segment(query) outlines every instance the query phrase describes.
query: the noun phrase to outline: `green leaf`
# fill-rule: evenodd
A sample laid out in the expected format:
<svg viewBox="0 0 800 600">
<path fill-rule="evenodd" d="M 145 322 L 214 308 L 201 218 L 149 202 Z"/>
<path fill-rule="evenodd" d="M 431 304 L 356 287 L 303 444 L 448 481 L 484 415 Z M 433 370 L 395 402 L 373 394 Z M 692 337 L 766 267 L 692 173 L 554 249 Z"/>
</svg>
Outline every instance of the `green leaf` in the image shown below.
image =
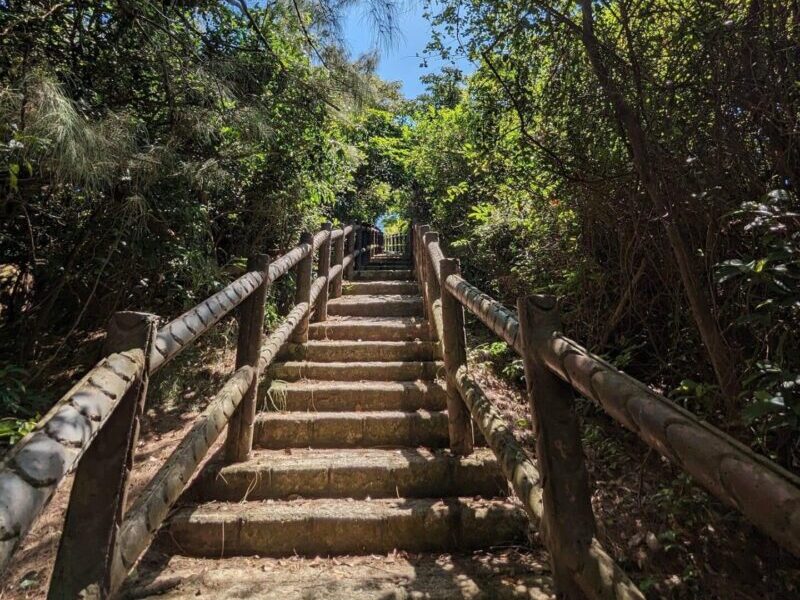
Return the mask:
<svg viewBox="0 0 800 600">
<path fill-rule="evenodd" d="M 744 408 L 742 412 L 746 421 L 750 422 L 770 414 L 780 413 L 786 411 L 785 399 L 779 394 L 774 394 L 766 390 L 757 390 L 754 394 L 755 402 Z"/>
<path fill-rule="evenodd" d="M 11 163 L 9 166 L 9 185 L 11 189 L 15 191 L 18 190 L 18 175 L 20 170 L 19 165 L 15 163 Z"/>
</svg>

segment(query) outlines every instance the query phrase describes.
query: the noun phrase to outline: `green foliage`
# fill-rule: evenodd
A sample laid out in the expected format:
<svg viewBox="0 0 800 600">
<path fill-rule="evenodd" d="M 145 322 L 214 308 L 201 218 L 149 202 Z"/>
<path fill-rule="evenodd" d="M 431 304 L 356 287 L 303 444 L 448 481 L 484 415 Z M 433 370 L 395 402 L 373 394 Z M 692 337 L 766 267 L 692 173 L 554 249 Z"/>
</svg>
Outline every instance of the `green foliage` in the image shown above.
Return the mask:
<svg viewBox="0 0 800 600">
<path fill-rule="evenodd" d="M 790 140 L 798 124 L 796 111 L 787 108 L 800 102 L 796 64 L 779 47 L 795 55 L 794 8 L 773 0 L 760 3 L 757 12 L 743 2 L 677 4 L 661 1 L 640 4 L 618 1 L 592 4 L 601 62 L 647 138 L 648 166 L 672 203 L 667 211 L 657 208 L 632 159 L 630 138 L 586 53 L 580 11 L 572 2 L 543 2 L 535 6 L 447 0 L 426 5 L 435 33 L 428 53 L 436 59 L 471 59 L 477 70 L 467 78 L 451 69 L 427 79 L 428 92 L 403 107 L 406 215 L 432 225 L 471 281 L 510 306 L 520 294 L 547 293 L 561 296 L 568 334 L 640 379 L 674 392 L 675 398 L 716 423 L 747 423 L 752 441 L 790 466 L 800 464 L 800 424 L 795 413 L 800 351 L 794 332 L 798 330 L 798 203 L 795 191 L 800 180 L 800 154 Z M 675 239 L 685 244 L 700 287 L 741 368 L 742 394 L 726 412 L 693 310 L 685 299 L 685 277 L 676 261 Z M 669 236 L 663 225 L 675 224 Z"/>
<path fill-rule="evenodd" d="M 800 426 L 800 349 L 793 341 L 800 326 L 800 219 L 797 196 L 790 191 L 778 189 L 770 192 L 757 202 L 746 202 L 730 215 L 731 225 L 749 242 L 737 257 L 722 261 L 715 266 L 716 282 L 726 290 L 729 302 L 737 306 L 739 313 L 735 323 L 742 329 L 753 332 L 759 343 L 749 356 L 743 381 L 745 402 L 742 415 L 746 423 L 757 431 L 760 445 L 787 460 L 795 460 L 800 453 L 800 441 L 797 436 Z"/>
<path fill-rule="evenodd" d="M 396 210 L 397 206 L 405 204 L 404 190 L 405 174 L 403 163 L 405 151 L 402 145 L 403 126 L 394 112 L 399 101 L 397 90 L 393 88 L 385 88 L 386 98 L 381 105 L 363 111 L 347 134 L 349 149 L 358 158 L 358 165 L 353 173 L 353 183 L 345 189 L 335 208 L 335 216 L 344 223 L 348 218 L 363 222 L 376 223 L 380 217 Z"/>
<path fill-rule="evenodd" d="M 386 235 L 395 234 L 407 233 L 410 226 L 410 222 L 397 213 L 391 213 L 384 216 L 382 222 L 382 228 Z"/>
<path fill-rule="evenodd" d="M 15 275 L 0 281 L 0 361 L 15 359 L 34 379 L 49 364 L 58 364 L 80 334 L 104 326 L 111 312 L 128 308 L 172 316 L 193 305 L 241 272 L 247 255 L 285 250 L 295 244 L 302 229 L 315 230 L 324 220 L 372 220 L 398 201 L 393 182 L 393 137 L 400 128 L 389 109 L 398 99 L 397 87 L 378 80 L 374 55 L 350 60 L 335 31 L 352 3 L 154 2 L 11 0 L 0 4 L 0 268 Z M 391 33 L 394 3 L 366 2 L 383 35 Z M 18 404 L 29 406 L 30 390 Z M 0 417 L 15 410 L 0 406 Z"/>
<path fill-rule="evenodd" d="M 511 382 L 519 385 L 524 381 L 524 369 L 522 360 L 518 358 L 516 352 L 504 342 L 491 342 L 474 347 L 473 351 L 478 361 L 490 364 L 496 373 Z"/>
<path fill-rule="evenodd" d="M 715 395 L 719 388 L 715 385 L 699 382 L 689 379 L 683 379 L 677 388 L 671 393 L 675 399 L 680 400 L 691 410 L 698 414 L 705 415 L 710 414 L 713 410 L 715 399 Z"/>
<path fill-rule="evenodd" d="M 430 223 L 472 282 L 511 306 L 519 294 L 546 293 L 561 296 L 568 333 L 631 374 L 660 387 L 712 421 L 745 423 L 754 442 L 786 464 L 800 464 L 798 308 L 800 229 L 797 193 L 800 157 L 793 137 L 798 127 L 795 7 L 773 0 L 760 1 L 757 12 L 745 3 L 593 2 L 595 28 L 608 77 L 642 125 L 656 184 L 670 193 L 668 211 L 654 204 L 631 157 L 631 140 L 600 85 L 581 38 L 580 10 L 563 1 L 524 5 L 450 0 L 425 5 L 435 31 L 428 53 L 440 59 L 469 58 L 477 67 L 469 77 L 449 66 L 425 78 L 426 94 L 409 101 L 374 75 L 374 54 L 351 62 L 337 40 L 337 19 L 351 3 L 171 3 L 63 2 L 6 2 L 0 16 L 0 250 L 6 277 L 0 285 L 4 353 L 26 367 L 40 360 L 48 339 L 102 326 L 109 312 L 129 307 L 171 315 L 202 298 L 241 270 L 244 258 L 256 251 L 287 249 L 302 231 L 323 221 L 383 221 L 388 232 L 403 231 L 410 221 Z M 682 239 L 711 312 L 739 360 L 743 393 L 723 412 L 713 370 L 683 290 L 686 286 L 670 235 Z M 493 346 L 486 357 L 514 380 L 521 372 L 509 350 Z M 394 4 L 372 2 L 382 32 L 390 31 Z"/>
<path fill-rule="evenodd" d="M 746 381 L 754 391 L 752 393 L 752 401 L 742 412 L 749 423 L 753 423 L 765 417 L 771 417 L 768 428 L 779 428 L 788 427 L 791 431 L 800 428 L 800 372 L 782 368 L 772 363 L 759 361 L 754 365 L 752 377 Z"/>
<path fill-rule="evenodd" d="M 27 374 L 24 369 L 16 365 L 11 364 L 7 364 L 0 367 L 0 408 L 4 413 L 11 412 L 18 413 L 25 410 L 22 404 L 26 390 L 24 381 Z"/>
<path fill-rule="evenodd" d="M 39 418 L 39 414 L 34 417 L 27 419 L 21 419 L 10 417 L 0 418 L 0 443 L 11 445 L 15 444 L 26 435 L 34 430 L 36 423 Z"/>
<path fill-rule="evenodd" d="M 44 404 L 44 400 L 39 394 L 30 394 L 25 383 L 28 375 L 25 369 L 10 363 L 0 366 L 0 415 L 16 415 L 11 417 L 0 418 L 0 444 L 4 443 L 12 445 L 32 430 L 39 417 L 35 410 Z"/>
</svg>

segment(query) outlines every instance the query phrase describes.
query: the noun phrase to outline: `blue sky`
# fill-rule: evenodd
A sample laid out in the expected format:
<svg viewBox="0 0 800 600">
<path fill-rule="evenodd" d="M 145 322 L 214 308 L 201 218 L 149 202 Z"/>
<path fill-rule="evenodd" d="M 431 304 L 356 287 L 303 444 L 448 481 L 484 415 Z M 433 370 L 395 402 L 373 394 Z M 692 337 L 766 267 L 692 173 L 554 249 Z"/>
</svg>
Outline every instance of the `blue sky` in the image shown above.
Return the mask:
<svg viewBox="0 0 800 600">
<path fill-rule="evenodd" d="M 344 34 L 353 58 L 377 46 L 381 57 L 377 73 L 386 80 L 403 82 L 402 90 L 406 97 L 413 98 L 425 90 L 418 78 L 428 72 L 435 72 L 445 65 L 441 60 L 428 60 L 428 68 L 420 68 L 422 53 L 430 38 L 430 25 L 423 15 L 423 4 L 421 0 L 401 0 L 398 17 L 398 25 L 399 33 L 388 48 L 376 39 L 369 17 L 365 15 L 363 8 L 356 7 L 351 10 L 344 24 Z M 467 73 L 473 70 L 467 61 L 462 61 L 458 66 Z"/>
</svg>

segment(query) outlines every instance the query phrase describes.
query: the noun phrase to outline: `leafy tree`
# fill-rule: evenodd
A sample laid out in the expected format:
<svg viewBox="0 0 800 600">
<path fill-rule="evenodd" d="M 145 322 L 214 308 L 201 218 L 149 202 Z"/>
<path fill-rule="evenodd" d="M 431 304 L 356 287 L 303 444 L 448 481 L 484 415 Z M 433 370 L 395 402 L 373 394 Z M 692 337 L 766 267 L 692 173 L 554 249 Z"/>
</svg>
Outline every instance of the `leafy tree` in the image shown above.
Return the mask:
<svg viewBox="0 0 800 600">
<path fill-rule="evenodd" d="M 170 315 L 200 300 L 242 269 L 248 254 L 285 249 L 295 243 L 300 229 L 315 229 L 323 219 L 373 219 L 381 208 L 352 206 L 355 192 L 379 188 L 376 172 L 373 182 L 359 180 L 370 168 L 361 165 L 379 158 L 358 142 L 378 133 L 380 125 L 369 116 L 397 98 L 397 91 L 374 76 L 375 56 L 350 60 L 339 36 L 341 17 L 354 2 L 328 3 L 198 0 L 179 3 L 98 1 L 7 0 L 0 2 L 0 270 L 0 328 L 2 359 L 26 368 L 26 379 L 39 380 L 88 331 L 103 325 L 111 312 L 129 307 Z M 367 3 L 385 34 L 391 34 L 393 3 Z"/>
<path fill-rule="evenodd" d="M 735 225 L 760 197 L 786 198 L 767 210 L 778 223 L 796 225 L 796 185 L 800 163 L 791 136 L 798 124 L 798 63 L 797 6 L 780 2 L 748 1 L 675 3 L 667 0 L 568 3 L 539 1 L 505 4 L 488 1 L 454 2 L 427 5 L 436 34 L 428 51 L 443 58 L 465 57 L 477 65 L 453 102 L 448 72 L 429 80 L 432 89 L 412 108 L 408 169 L 411 188 L 409 212 L 439 229 L 472 276 L 508 302 L 520 292 L 547 291 L 564 297 L 573 334 L 612 358 L 633 359 L 626 368 L 671 390 L 688 377 L 701 383 L 712 401 L 695 407 L 722 424 L 740 429 L 745 423 L 771 451 L 780 447 L 784 463 L 797 462 L 798 428 L 792 420 L 788 391 L 775 401 L 777 388 L 794 381 L 798 363 L 798 345 L 776 334 L 796 325 L 798 316 L 793 287 L 793 244 L 787 231 L 773 238 Z"/>
</svg>

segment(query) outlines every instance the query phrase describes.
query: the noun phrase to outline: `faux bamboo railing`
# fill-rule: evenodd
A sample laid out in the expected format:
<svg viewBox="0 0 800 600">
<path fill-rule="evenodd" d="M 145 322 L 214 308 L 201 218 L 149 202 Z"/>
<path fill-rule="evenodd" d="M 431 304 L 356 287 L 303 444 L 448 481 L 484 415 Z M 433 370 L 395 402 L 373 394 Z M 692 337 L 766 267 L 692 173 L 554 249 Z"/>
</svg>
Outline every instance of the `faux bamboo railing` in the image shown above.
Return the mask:
<svg viewBox="0 0 800 600">
<path fill-rule="evenodd" d="M 602 549 L 597 540 L 578 422 L 574 409 L 574 391 L 599 404 L 613 419 L 639 435 L 643 441 L 691 475 L 714 496 L 736 509 L 768 536 L 796 555 L 800 555 L 800 479 L 581 347 L 561 333 L 557 304 L 553 297 L 535 296 L 518 299 L 516 314 L 460 277 L 458 262 L 443 256 L 437 235 L 424 225 L 414 225 L 412 247 L 416 273 L 423 292 L 426 313 L 438 339 L 442 340 L 450 401 L 455 402 L 453 388 L 494 451 L 504 471 L 532 519 L 540 524 L 550 554 L 556 584 L 566 596 L 597 598 L 642 598 L 641 593 Z M 463 305 L 523 358 L 536 439 L 538 467 L 519 446 L 494 407 L 470 377 L 460 345 L 464 333 L 447 330 L 463 318 Z M 451 446 L 455 449 L 466 446 L 462 440 L 470 434 L 461 416 L 451 417 Z"/>
<path fill-rule="evenodd" d="M 0 574 L 6 569 L 16 549 L 68 473 L 76 471 L 48 598 L 55 599 L 83 597 L 107 598 L 115 592 L 141 555 L 220 433 L 228 426 L 224 453 L 229 461 L 245 461 L 252 447 L 257 391 L 261 376 L 286 340 L 306 342 L 309 317 L 324 320 L 328 298 L 341 296 L 342 278 L 382 249 L 382 232 L 369 225 L 353 225 L 334 230 L 327 223 L 317 235 L 304 234 L 299 245 L 270 263 L 264 254 L 249 260 L 247 273 L 189 311 L 159 329 L 154 314 L 119 312 L 111 319 L 102 360 L 74 386 L 4 458 L 0 466 Z M 194 342 L 239 305 L 236 370 L 130 508 L 126 510 L 127 487 L 139 430 L 139 419 L 145 409 L 148 377 Z M 270 285 L 293 268 L 297 270 L 296 305 L 275 331 L 264 340 L 263 327 L 265 303 Z M 312 281 L 313 262 L 319 254 L 317 277 Z"/>
</svg>

